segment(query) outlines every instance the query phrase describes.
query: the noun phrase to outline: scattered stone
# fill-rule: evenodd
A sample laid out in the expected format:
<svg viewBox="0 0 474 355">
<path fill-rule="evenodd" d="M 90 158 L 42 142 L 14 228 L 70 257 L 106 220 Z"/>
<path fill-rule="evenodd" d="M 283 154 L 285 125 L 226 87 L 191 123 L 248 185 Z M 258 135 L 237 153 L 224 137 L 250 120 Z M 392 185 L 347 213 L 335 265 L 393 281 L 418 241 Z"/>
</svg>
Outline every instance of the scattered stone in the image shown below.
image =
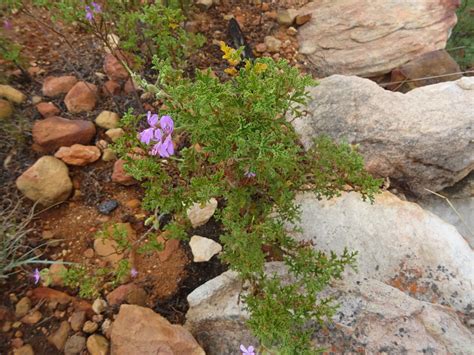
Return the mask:
<svg viewBox="0 0 474 355">
<path fill-rule="evenodd" d="M 24 316 L 21 320 L 22 323 L 31 325 L 35 324 L 41 320 L 42 318 L 42 314 L 40 311 L 36 310 Z"/>
<path fill-rule="evenodd" d="M 179 244 L 180 246 L 179 240 L 175 239 L 167 239 L 165 238 L 166 234 L 166 232 L 164 232 L 157 237 L 157 242 L 163 245 L 164 247 L 163 251 L 158 252 L 158 257 L 161 262 L 165 262 L 166 261 L 179 249 Z"/>
<path fill-rule="evenodd" d="M 119 205 L 118 201 L 116 200 L 107 200 L 103 202 L 98 206 L 98 209 L 101 214 L 108 215 L 114 211 Z"/>
<path fill-rule="evenodd" d="M 2 97 L 6 99 L 11 102 L 18 104 L 22 104 L 26 99 L 26 95 L 25 95 L 20 91 L 8 85 L 0 85 L 0 97 Z"/>
<path fill-rule="evenodd" d="M 69 112 L 74 113 L 87 112 L 92 110 L 96 107 L 98 90 L 96 85 L 88 83 L 82 81 L 75 84 L 72 88 L 67 94 L 64 101 Z"/>
<path fill-rule="evenodd" d="M 31 307 L 31 300 L 27 297 L 23 297 L 18 302 L 15 307 L 15 315 L 17 318 L 21 318 L 23 317 L 30 311 Z"/>
<path fill-rule="evenodd" d="M 50 102 L 41 102 L 36 105 L 36 108 L 41 115 L 46 118 L 51 116 L 55 116 L 59 114 L 60 112 L 59 108 L 57 106 Z"/>
<path fill-rule="evenodd" d="M 69 321 L 72 329 L 73 331 L 77 332 L 81 330 L 86 320 L 86 312 L 84 311 L 75 311 L 71 316 Z"/>
<path fill-rule="evenodd" d="M 113 141 L 111 142 L 115 142 L 126 133 L 125 132 L 122 128 L 111 128 L 113 129 L 109 129 L 104 133 Z"/>
<path fill-rule="evenodd" d="M 296 16 L 297 18 L 298 11 L 294 9 L 284 9 L 279 11 L 278 10 L 277 20 L 280 25 L 287 26 L 291 26 L 295 20 Z"/>
<path fill-rule="evenodd" d="M 75 76 L 66 76 L 56 77 L 50 76 L 45 79 L 43 84 L 42 91 L 43 95 L 51 97 L 56 97 L 69 92 L 78 81 Z"/>
<path fill-rule="evenodd" d="M 13 355 L 34 355 L 34 352 L 32 347 L 30 344 L 26 344 L 18 348 L 14 349 L 13 351 Z"/>
<path fill-rule="evenodd" d="M 62 262 L 58 262 L 51 265 L 49 269 L 50 285 L 53 286 L 63 286 L 63 276 L 67 269 Z"/>
<path fill-rule="evenodd" d="M 103 86 L 103 91 L 106 96 L 115 96 L 120 94 L 121 88 L 120 84 L 115 81 L 111 80 L 108 80 Z"/>
<path fill-rule="evenodd" d="M 127 162 L 123 159 L 118 159 L 114 164 L 112 176 L 112 181 L 118 183 L 122 185 L 128 186 L 133 185 L 138 183 L 137 179 L 136 181 L 132 176 L 125 172 L 124 165 Z"/>
<path fill-rule="evenodd" d="M 218 243 L 211 239 L 205 238 L 197 235 L 193 235 L 189 243 L 194 257 L 193 262 L 206 262 L 210 260 L 214 256 L 222 251 L 222 246 Z"/>
<path fill-rule="evenodd" d="M 112 323 L 111 319 L 108 319 L 108 318 L 104 320 L 101 326 L 101 331 L 104 336 L 108 339 L 110 339 L 112 327 Z"/>
<path fill-rule="evenodd" d="M 31 102 L 34 106 L 35 105 L 39 103 L 43 100 L 41 96 L 35 95 L 31 98 Z"/>
<path fill-rule="evenodd" d="M 2 99 L 0 99 L 0 120 L 10 118 L 13 114 L 13 107 L 9 101 Z"/>
<path fill-rule="evenodd" d="M 114 265 L 120 261 L 123 257 L 123 255 L 120 251 L 120 248 L 117 242 L 114 240 L 106 238 L 96 238 L 94 241 L 94 247 L 95 253 L 99 256 L 101 256 L 104 260 L 109 262 Z"/>
<path fill-rule="evenodd" d="M 130 354 L 134 353 L 147 354 L 154 354 L 159 353 L 165 349 L 171 354 L 204 355 L 205 353 L 189 332 L 180 325 L 172 325 L 164 318 L 150 309 L 132 305 L 122 305 L 118 315 L 113 325 L 111 335 L 111 352 L 114 354 Z M 140 334 L 137 338 L 136 334 Z"/>
<path fill-rule="evenodd" d="M 197 0 L 196 3 L 197 6 L 202 10 L 208 10 L 213 4 L 213 0 Z"/>
<path fill-rule="evenodd" d="M 93 310 L 96 314 L 100 314 L 104 312 L 107 307 L 107 303 L 104 299 L 98 298 L 93 302 L 92 307 Z"/>
<path fill-rule="evenodd" d="M 84 166 L 94 162 L 99 159 L 101 154 L 99 149 L 95 146 L 88 146 L 79 144 L 75 144 L 70 147 L 62 147 L 55 153 L 55 157 L 60 159 L 66 163 L 70 165 L 80 166 Z"/>
<path fill-rule="evenodd" d="M 455 2 L 449 1 L 434 2 L 430 0 L 411 1 L 389 0 L 378 2 L 370 0 L 337 0 L 339 1 L 311 2 L 299 9 L 299 14 L 312 14 L 312 21 L 299 28 L 298 41 L 300 45 L 299 52 L 306 55 L 309 69 L 318 71 L 320 77 L 336 74 L 354 75 L 370 77 L 388 73 L 393 69 L 425 53 L 445 48 L 447 40 L 457 20 Z"/>
<path fill-rule="evenodd" d="M 203 206 L 199 203 L 195 203 L 187 210 L 187 215 L 191 223 L 193 228 L 206 224 L 214 214 L 217 208 L 218 203 L 215 198 L 211 198 L 208 203 Z"/>
<path fill-rule="evenodd" d="M 76 355 L 81 354 L 86 347 L 86 340 L 83 336 L 77 335 L 72 335 L 66 342 L 64 349 L 64 354 L 67 355 Z"/>
<path fill-rule="evenodd" d="M 3 325 L 2 326 L 1 331 L 5 333 L 9 332 L 12 328 L 12 322 L 8 321 L 4 321 Z"/>
<path fill-rule="evenodd" d="M 296 36 L 298 32 L 298 30 L 297 29 L 293 27 L 289 27 L 286 32 L 289 36 Z"/>
<path fill-rule="evenodd" d="M 102 156 L 102 160 L 105 161 L 111 161 L 117 159 L 117 157 L 113 149 L 109 148 L 105 148 L 103 151 Z"/>
<path fill-rule="evenodd" d="M 265 44 L 267 48 L 268 52 L 272 53 L 277 52 L 280 50 L 282 43 L 280 40 L 272 36 L 265 36 L 264 41 Z"/>
<path fill-rule="evenodd" d="M 367 79 L 336 75 L 322 79 L 317 87 L 309 88 L 310 100 L 304 117 L 295 119 L 293 124 L 306 149 L 310 147 L 315 136 L 325 134 L 338 141 L 344 140 L 353 145 L 358 145 L 358 151 L 364 156 L 366 169 L 375 176 L 388 177 L 394 182 L 399 181 L 417 195 L 429 195 L 428 189 L 436 192 L 461 180 L 474 169 L 474 139 L 472 102 L 474 102 L 474 78 L 466 77 L 456 81 L 436 84 L 415 89 L 405 94 L 396 93 L 384 90 L 375 83 Z M 473 89 L 466 89 L 471 83 Z"/>
<path fill-rule="evenodd" d="M 126 300 L 128 304 L 132 305 L 136 305 L 145 307 L 147 303 L 147 299 L 148 297 L 147 292 L 142 288 L 138 287 L 132 289 L 127 293 Z"/>
<path fill-rule="evenodd" d="M 107 46 L 104 46 L 104 50 L 106 53 L 110 53 L 112 49 L 113 50 L 117 49 L 120 42 L 120 38 L 115 34 L 111 33 L 107 35 Z"/>
<path fill-rule="evenodd" d="M 104 71 L 110 80 L 117 81 L 126 80 L 129 76 L 129 74 L 122 64 L 114 55 L 110 54 L 106 54 L 104 62 L 104 68 L 103 66 Z M 122 60 L 124 59 L 122 55 Z"/>
<path fill-rule="evenodd" d="M 89 351 L 90 355 L 107 355 L 109 351 L 109 343 L 106 338 L 100 335 L 95 334 L 88 337 L 87 342 L 87 350 Z"/>
<path fill-rule="evenodd" d="M 86 321 L 83 327 L 83 331 L 88 334 L 91 334 L 95 332 L 98 328 L 98 324 L 92 321 Z"/>
<path fill-rule="evenodd" d="M 53 345 L 59 350 L 62 351 L 64 348 L 70 329 L 69 323 L 66 321 L 62 321 L 59 327 L 53 334 L 48 337 L 48 341 Z"/>
<path fill-rule="evenodd" d="M 70 196 L 72 189 L 72 183 L 69 177 L 67 166 L 61 161 L 51 156 L 43 156 L 32 166 L 23 173 L 16 181 L 16 186 L 27 198 L 44 206 L 49 206 L 65 200 Z"/>
<path fill-rule="evenodd" d="M 297 26 L 301 26 L 308 22 L 312 17 L 311 13 L 303 15 L 300 15 L 296 16 L 295 21 L 295 22 Z"/>
<path fill-rule="evenodd" d="M 442 49 L 437 51 L 426 53 L 393 70 L 391 74 L 391 82 L 399 82 L 387 88 L 403 92 L 407 92 L 415 88 L 434 84 L 442 82 L 459 80 L 462 77 L 460 68 L 456 61 L 452 58 L 446 50 Z M 430 78 L 428 79 L 418 80 L 421 78 Z M 418 79 L 412 82 L 411 79 Z M 405 83 L 399 83 L 405 81 Z"/>
<path fill-rule="evenodd" d="M 138 199 L 134 199 L 127 201 L 125 204 L 125 206 L 131 209 L 136 209 L 140 207 L 141 205 L 141 201 Z"/>
<path fill-rule="evenodd" d="M 125 82 L 123 89 L 126 94 L 131 94 L 135 92 L 136 91 L 141 90 L 139 85 L 130 78 Z"/>
<path fill-rule="evenodd" d="M 122 285 L 118 287 L 109 293 L 106 298 L 108 303 L 110 306 L 114 306 L 119 305 L 125 302 L 127 299 L 128 294 L 133 290 L 138 288 L 138 286 L 132 283 Z"/>
<path fill-rule="evenodd" d="M 21 348 L 24 344 L 24 343 L 23 339 L 19 338 L 15 338 L 11 340 L 11 342 L 12 348 L 16 349 Z"/>
<path fill-rule="evenodd" d="M 77 144 L 81 144 L 86 145 L 90 143 L 96 133 L 95 125 L 91 122 L 83 120 L 71 120 L 62 118 L 57 116 L 53 116 L 43 120 L 39 120 L 34 123 L 32 132 L 36 150 L 43 152 L 52 152 L 61 147 L 68 147 Z"/>
<path fill-rule="evenodd" d="M 267 51 L 267 47 L 265 43 L 259 43 L 255 46 L 255 50 L 259 53 L 262 53 Z"/>
<path fill-rule="evenodd" d="M 94 257 L 94 250 L 91 248 L 89 248 L 84 251 L 84 255 L 86 258 L 90 258 Z"/>
<path fill-rule="evenodd" d="M 103 111 L 96 117 L 95 122 L 98 126 L 102 128 L 109 129 L 117 128 L 120 120 L 120 118 L 118 114 L 110 111 Z"/>
</svg>

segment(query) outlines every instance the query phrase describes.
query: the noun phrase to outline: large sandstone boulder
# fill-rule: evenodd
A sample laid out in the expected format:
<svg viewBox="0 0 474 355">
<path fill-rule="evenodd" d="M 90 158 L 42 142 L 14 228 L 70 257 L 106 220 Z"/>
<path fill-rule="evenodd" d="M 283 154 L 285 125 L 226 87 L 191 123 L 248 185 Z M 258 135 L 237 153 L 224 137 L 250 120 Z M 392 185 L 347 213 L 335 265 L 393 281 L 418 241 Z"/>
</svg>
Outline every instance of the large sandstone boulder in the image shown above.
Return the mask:
<svg viewBox="0 0 474 355">
<path fill-rule="evenodd" d="M 76 83 L 69 91 L 65 97 L 64 101 L 67 108 L 69 112 L 74 113 L 87 112 L 93 110 L 95 107 L 97 102 L 98 90 L 97 86 L 93 84 L 80 81 Z"/>
<path fill-rule="evenodd" d="M 96 133 L 95 125 L 91 122 L 83 120 L 71 120 L 62 118 L 57 116 L 53 116 L 43 120 L 36 121 L 32 130 L 34 145 L 34 149 L 44 152 L 53 152 L 57 149 L 64 146 L 68 147 L 77 144 L 87 145 L 91 142 Z"/>
<path fill-rule="evenodd" d="M 43 156 L 32 166 L 23 173 L 16 181 L 17 188 L 28 198 L 33 201 L 45 206 L 49 206 L 67 199 L 71 193 L 73 186 L 68 174 L 68 168 L 63 162 L 51 156 Z"/>
<path fill-rule="evenodd" d="M 112 326 L 111 339 L 111 355 L 118 355 L 141 354 L 157 354 L 170 355 L 175 354 L 198 355 L 205 355 L 205 353 L 193 337 L 186 329 L 179 325 L 172 325 L 164 318 L 150 309 L 133 305 L 122 305 L 118 315 Z"/>
<path fill-rule="evenodd" d="M 324 330 L 315 325 L 312 339 L 314 348 L 328 348 L 333 353 L 438 353 L 470 354 L 474 344 L 472 333 L 462 322 L 454 309 L 445 306 L 418 300 L 394 287 L 373 279 L 359 277 L 333 283 L 332 287 L 324 292 L 324 296 L 332 296 L 340 306 L 337 312 Z M 203 346 L 207 355 L 233 354 L 240 344 L 251 344 L 258 347 L 258 343 L 244 323 L 249 316 L 243 303 L 239 301 L 242 290 L 242 284 L 235 273 L 229 271 L 209 281 L 192 292 L 188 297 L 190 308 L 186 316 L 186 326 Z M 266 265 L 267 271 L 275 272 L 289 282 L 285 266 L 277 261 Z"/>
<path fill-rule="evenodd" d="M 292 121 L 306 149 L 310 147 L 315 136 L 326 134 L 339 141 L 346 140 L 350 143 L 359 145 L 359 151 L 365 158 L 367 170 L 376 176 L 389 177 L 399 185 L 406 187 L 419 196 L 428 194 L 425 188 L 436 191 L 455 184 L 469 174 L 474 168 L 474 108 L 474 78 L 466 77 L 454 82 L 446 82 L 415 89 L 405 94 L 386 91 L 370 80 L 357 77 L 335 75 L 321 80 L 320 85 L 309 89 L 311 98 L 307 108 L 308 115 Z"/>
<path fill-rule="evenodd" d="M 448 37 L 457 20 L 455 12 L 460 3 L 460 0 L 423 0 L 411 1 L 389 0 L 315 0 L 300 9 L 299 15 L 312 14 L 311 20 L 299 29 L 300 53 L 306 55 L 311 67 L 324 76 L 335 74 L 373 76 L 389 72 L 393 69 L 425 53 L 445 48 Z"/>
</svg>

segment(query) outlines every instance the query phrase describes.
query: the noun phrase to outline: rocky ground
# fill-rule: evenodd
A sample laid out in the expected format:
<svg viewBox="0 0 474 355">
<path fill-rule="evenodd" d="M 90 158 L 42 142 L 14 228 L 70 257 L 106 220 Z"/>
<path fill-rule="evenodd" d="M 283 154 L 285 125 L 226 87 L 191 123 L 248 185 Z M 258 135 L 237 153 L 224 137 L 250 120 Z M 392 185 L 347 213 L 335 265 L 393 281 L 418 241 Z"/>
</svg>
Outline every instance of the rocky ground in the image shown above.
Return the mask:
<svg viewBox="0 0 474 355">
<path fill-rule="evenodd" d="M 306 116 L 293 122 L 306 148 L 314 136 L 323 133 L 359 146 L 369 172 L 386 179 L 386 189 L 371 206 L 350 192 L 330 201 L 319 201 L 312 195 L 297 196 L 303 210 L 300 240 L 312 240 L 319 249 L 340 251 L 346 246 L 359 252 L 359 273 L 348 272 L 344 281 L 328 290 L 342 305 L 332 324 L 315 330 L 314 343 L 334 352 L 471 354 L 473 349 L 474 241 L 474 167 L 473 126 L 474 78 L 461 77 L 459 67 L 444 49 L 449 30 L 455 24 L 454 5 L 449 1 L 428 9 L 393 1 L 388 12 L 361 0 L 362 13 L 347 1 L 322 6 L 320 1 L 290 1 L 254 3 L 198 0 L 198 8 L 185 26 L 189 31 L 205 33 L 207 41 L 202 50 L 190 59 L 191 67 L 202 69 L 211 66 L 218 76 L 224 75 L 218 41 L 226 39 L 228 19 L 234 17 L 240 24 L 256 56 L 283 58 L 318 78 L 328 76 L 310 91 L 311 98 Z M 144 220 L 150 215 L 140 207 L 143 193 L 138 183 L 127 175 L 110 146 L 124 132 L 118 127 L 121 116 L 130 106 L 139 111 L 158 110 L 160 103 L 138 90 L 114 55 L 106 54 L 96 40 L 74 27 L 63 27 L 66 38 L 59 38 L 22 13 L 12 19 L 12 35 L 25 46 L 32 82 L 2 61 L 10 85 L 0 85 L 2 209 L 15 204 L 20 195 L 25 197 L 14 218 L 23 218 L 35 202 L 45 206 L 30 222 L 27 242 L 32 248 L 47 243 L 39 249 L 44 259 L 84 264 L 91 271 L 129 258 L 135 271 L 116 289 L 104 283 L 100 296 L 83 300 L 76 289 L 66 288 L 59 274 L 68 264 L 51 264 L 52 281 L 47 285 L 36 285 L 30 265 L 0 285 L 0 354 L 149 354 L 165 348 L 175 354 L 238 354 L 240 343 L 259 345 L 243 325 L 248 316 L 238 301 L 242 287 L 236 276 L 218 260 L 220 227 L 212 217 L 219 203 L 212 199 L 207 206 L 195 206 L 187 213 L 194 227 L 188 231 L 190 242 L 180 242 L 159 236 L 165 250 L 148 256 L 122 255 L 113 240 L 93 236 L 114 226 L 122 227 L 130 241 L 141 237 L 145 231 Z M 270 263 L 268 270 L 286 274 L 282 264 Z M 444 74 L 441 78 L 413 82 L 409 79 Z M 349 74 L 373 78 L 369 79 L 331 74 Z M 397 22 L 403 11 L 405 24 Z"/>
</svg>

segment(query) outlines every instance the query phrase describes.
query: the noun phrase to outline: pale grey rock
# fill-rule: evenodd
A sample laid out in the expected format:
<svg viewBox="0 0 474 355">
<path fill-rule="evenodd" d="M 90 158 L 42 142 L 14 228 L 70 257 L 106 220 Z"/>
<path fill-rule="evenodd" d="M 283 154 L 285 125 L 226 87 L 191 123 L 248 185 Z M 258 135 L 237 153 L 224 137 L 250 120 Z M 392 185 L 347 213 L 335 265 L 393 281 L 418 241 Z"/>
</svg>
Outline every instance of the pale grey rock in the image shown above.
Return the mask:
<svg viewBox="0 0 474 355">
<path fill-rule="evenodd" d="M 366 76 L 374 76 L 386 73 L 399 66 L 423 54 L 444 48 L 451 32 L 457 20 L 455 11 L 460 2 L 456 0 L 439 1 L 429 0 L 406 1 L 394 0 L 375 1 L 371 0 L 316 0 L 299 9 L 299 14 L 312 14 L 311 20 L 299 29 L 298 40 L 300 44 L 299 52 L 307 56 L 310 68 L 316 70 L 323 76 L 338 74 Z"/>
<path fill-rule="evenodd" d="M 465 77 L 454 82 L 446 82 L 418 88 L 404 94 L 384 90 L 375 83 L 367 79 L 337 75 L 322 79 L 319 86 L 309 88 L 310 100 L 307 107 L 307 115 L 293 121 L 293 125 L 300 136 L 302 142 L 307 150 L 312 144 L 314 137 L 324 134 L 328 135 L 337 141 L 346 141 L 359 147 L 359 152 L 364 156 L 367 170 L 376 176 L 389 177 L 394 182 L 407 187 L 418 196 L 430 194 L 425 188 L 436 192 L 461 180 L 474 169 L 474 90 L 468 88 L 474 84 L 474 77 Z"/>
</svg>

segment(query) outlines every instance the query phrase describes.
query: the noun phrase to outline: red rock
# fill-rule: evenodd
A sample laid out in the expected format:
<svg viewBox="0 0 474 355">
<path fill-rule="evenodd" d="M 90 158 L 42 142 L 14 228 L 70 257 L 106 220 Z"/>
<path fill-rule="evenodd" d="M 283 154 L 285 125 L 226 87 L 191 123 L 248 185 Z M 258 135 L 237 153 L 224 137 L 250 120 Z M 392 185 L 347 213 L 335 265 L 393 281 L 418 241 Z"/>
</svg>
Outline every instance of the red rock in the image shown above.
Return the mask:
<svg viewBox="0 0 474 355">
<path fill-rule="evenodd" d="M 66 305 L 72 302 L 74 307 L 77 311 L 84 311 L 90 316 L 94 313 L 91 304 L 86 301 L 77 299 L 63 292 L 46 287 L 39 287 L 32 290 L 31 299 L 37 301 L 44 300 L 48 302 L 56 302 L 63 305 Z"/>
<path fill-rule="evenodd" d="M 101 154 L 100 149 L 95 146 L 87 146 L 79 144 L 75 144 L 70 147 L 62 147 L 56 152 L 55 157 L 63 160 L 66 164 L 80 166 L 84 166 L 91 163 L 95 162 L 99 159 Z"/>
<path fill-rule="evenodd" d="M 119 313 L 112 326 L 111 339 L 111 354 L 175 354 L 198 355 L 205 355 L 204 351 L 193 337 L 190 332 L 180 325 L 173 325 L 164 318 L 150 309 L 133 305 L 121 305 Z"/>
<path fill-rule="evenodd" d="M 64 100 L 66 106 L 70 112 L 74 113 L 85 112 L 93 110 L 96 104 L 97 100 L 98 88 L 93 84 L 87 83 L 82 81 L 75 84 L 72 88 L 67 94 Z"/>
<path fill-rule="evenodd" d="M 255 50 L 260 53 L 262 53 L 266 51 L 267 49 L 267 47 L 265 43 L 260 43 L 255 46 Z"/>
<path fill-rule="evenodd" d="M 308 22 L 312 17 L 311 13 L 308 14 L 302 15 L 300 15 L 296 16 L 295 21 L 296 25 L 300 26 Z"/>
<path fill-rule="evenodd" d="M 43 84 L 42 91 L 43 95 L 47 96 L 52 97 L 60 96 L 62 94 L 66 94 L 77 82 L 77 78 L 74 76 L 64 76 L 58 77 L 50 76 L 45 79 Z"/>
<path fill-rule="evenodd" d="M 139 182 L 136 180 L 131 176 L 125 172 L 124 168 L 125 160 L 121 159 L 120 159 L 115 162 L 112 175 L 112 181 L 127 186 L 133 185 L 137 183 Z"/>
<path fill-rule="evenodd" d="M 46 118 L 46 117 L 55 116 L 59 114 L 60 112 L 59 108 L 52 103 L 50 102 L 42 102 L 38 104 L 37 103 L 36 108 L 41 115 Z"/>
<path fill-rule="evenodd" d="M 106 54 L 104 62 L 104 66 L 103 68 L 106 74 L 109 78 L 111 80 L 118 81 L 127 79 L 129 77 L 129 73 L 127 71 L 121 63 L 114 55 L 110 54 Z"/>
<path fill-rule="evenodd" d="M 126 82 L 124 86 L 124 91 L 126 94 L 130 94 L 138 90 L 139 89 L 138 85 L 135 84 L 131 78 L 129 78 Z"/>
<path fill-rule="evenodd" d="M 157 241 L 163 244 L 164 244 L 164 249 L 160 252 L 158 253 L 158 257 L 162 263 L 166 261 L 179 249 L 179 244 L 180 246 L 179 240 L 175 239 L 173 239 L 165 240 L 162 236 L 158 236 Z"/>
<path fill-rule="evenodd" d="M 120 84 L 115 81 L 111 80 L 109 80 L 104 84 L 102 88 L 104 95 L 109 96 L 114 96 L 119 94 L 121 89 L 121 88 Z"/>
<path fill-rule="evenodd" d="M 95 125 L 91 122 L 83 120 L 69 120 L 57 116 L 53 116 L 43 120 L 36 121 L 33 127 L 33 140 L 35 144 L 34 149 L 43 152 L 52 152 L 63 146 L 67 147 L 76 144 L 82 144 L 86 145 L 90 143 L 96 133 Z"/>
<path fill-rule="evenodd" d="M 106 300 L 107 298 L 107 303 L 112 306 L 119 305 L 125 302 L 128 296 L 131 291 L 139 288 L 138 286 L 132 283 L 122 285 L 118 287 L 107 295 Z"/>
</svg>

